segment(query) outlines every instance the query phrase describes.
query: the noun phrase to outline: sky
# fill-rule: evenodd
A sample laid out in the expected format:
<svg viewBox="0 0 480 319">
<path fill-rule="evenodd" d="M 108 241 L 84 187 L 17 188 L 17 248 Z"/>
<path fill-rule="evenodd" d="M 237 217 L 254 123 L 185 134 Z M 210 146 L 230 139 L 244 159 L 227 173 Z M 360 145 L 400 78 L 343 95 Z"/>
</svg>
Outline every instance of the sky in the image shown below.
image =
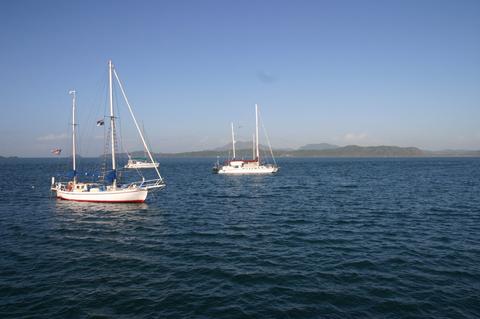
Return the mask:
<svg viewBox="0 0 480 319">
<path fill-rule="evenodd" d="M 95 127 L 95 122 L 106 114 L 107 61 L 112 59 L 135 113 L 147 134 L 149 143 L 155 152 L 175 152 L 210 149 L 226 144 L 230 139 L 230 122 L 234 122 L 238 140 L 251 140 L 254 127 L 254 104 L 259 103 L 262 120 L 274 147 L 297 147 L 310 143 L 413 146 L 431 150 L 456 149 L 480 149 L 480 1 L 455 0 L 319 1 L 182 1 L 0 1 L 0 156 L 51 156 L 50 151 L 56 147 L 64 148 L 64 156 L 70 153 L 71 98 L 67 92 L 77 90 L 77 113 L 81 155 L 94 156 L 103 153 L 104 127 Z M 118 108 L 123 148 L 132 151 L 141 147 L 125 108 L 120 103 Z"/>
</svg>

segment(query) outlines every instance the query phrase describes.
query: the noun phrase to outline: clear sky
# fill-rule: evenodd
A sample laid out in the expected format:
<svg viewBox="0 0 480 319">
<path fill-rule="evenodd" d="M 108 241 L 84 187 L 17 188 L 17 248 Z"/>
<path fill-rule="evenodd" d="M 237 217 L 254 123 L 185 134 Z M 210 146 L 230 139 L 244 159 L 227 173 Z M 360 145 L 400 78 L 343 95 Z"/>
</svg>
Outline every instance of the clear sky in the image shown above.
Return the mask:
<svg viewBox="0 0 480 319">
<path fill-rule="evenodd" d="M 0 155 L 49 156 L 52 148 L 61 147 L 69 151 L 70 89 L 77 89 L 82 151 L 87 155 L 102 153 L 102 131 L 93 124 L 104 111 L 104 91 L 108 58 L 113 60 L 137 115 L 142 121 L 154 150 L 158 153 L 207 149 L 229 142 L 230 122 L 235 121 L 240 140 L 250 140 L 254 122 L 254 103 L 260 104 L 263 119 L 274 147 L 297 147 L 307 143 L 416 146 L 426 149 L 480 149 L 480 1 L 455 0 L 309 1 L 11 1 L 0 1 Z M 99 114 L 90 109 L 98 105 Z"/>
</svg>

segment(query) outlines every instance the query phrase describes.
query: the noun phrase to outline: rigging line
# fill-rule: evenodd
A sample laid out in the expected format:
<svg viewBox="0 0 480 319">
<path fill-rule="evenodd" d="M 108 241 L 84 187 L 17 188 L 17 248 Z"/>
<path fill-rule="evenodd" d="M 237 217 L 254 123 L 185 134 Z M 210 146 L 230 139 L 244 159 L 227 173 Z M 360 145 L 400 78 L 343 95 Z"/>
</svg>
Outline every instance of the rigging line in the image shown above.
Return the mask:
<svg viewBox="0 0 480 319">
<path fill-rule="evenodd" d="M 142 133 L 139 127 L 127 97 L 120 80 L 115 69 L 113 69 L 113 72 L 118 83 L 125 101 L 127 105 L 133 120 L 142 140 L 143 144 L 146 149 L 152 163 L 156 163 L 155 162 L 149 150 Z M 160 180 L 162 180 L 162 178 L 158 169 L 158 167 L 154 166 L 154 168 Z"/>
<path fill-rule="evenodd" d="M 62 157 L 62 155 L 54 155 L 58 158 L 56 162 L 56 169 L 57 173 L 56 174 L 59 178 L 58 177 L 59 181 L 63 181 L 63 176 L 59 176 L 60 172 L 66 172 L 69 168 L 68 157 L 66 158 Z M 63 121 L 63 122 L 65 126 L 63 132 L 65 132 L 66 136 L 70 136 L 71 132 L 71 128 L 69 124 L 68 124 L 72 117 L 71 118 L 71 114 L 72 110 L 70 106 L 69 110 L 71 111 L 66 115 L 68 116 L 67 120 Z M 67 149 L 64 145 L 64 143 L 63 142 L 61 147 L 62 151 Z M 59 145 L 55 145 L 54 148 L 60 147 L 59 146 Z M 69 146 L 70 148 L 71 146 L 71 142 Z M 64 155 L 65 157 L 65 151 L 64 153 L 63 157 Z"/>
<path fill-rule="evenodd" d="M 127 154 L 128 158 L 130 159 L 132 154 L 130 153 L 124 143 L 122 125 L 122 121 L 120 120 L 116 122 L 119 123 L 119 128 L 120 142 L 122 149 L 124 149 Z M 115 109 L 117 110 L 119 120 L 121 117 L 121 113 L 120 115 L 121 110 L 120 105 L 120 100 L 118 97 L 118 91 L 114 85 L 115 94 L 115 98 L 117 103 L 117 107 Z M 135 167 L 134 169 L 138 176 L 144 179 L 144 176 L 139 168 Z"/>
<path fill-rule="evenodd" d="M 151 144 L 147 135 L 146 134 L 145 127 L 144 129 L 143 120 L 142 122 L 142 132 L 144 135 L 146 142 L 146 143 L 149 147 L 150 148 L 151 148 Z M 147 155 L 144 149 L 144 156 L 147 157 L 146 155 Z M 156 158 L 153 159 L 156 161 Z M 142 177 L 144 176 L 142 175 L 141 175 Z M 138 169 L 137 170 L 138 172 Z"/>
<path fill-rule="evenodd" d="M 107 85 L 106 76 L 107 70 L 104 70 L 101 77 L 102 81 L 99 81 L 97 92 L 93 101 L 92 102 L 93 108 L 97 111 L 92 115 L 96 118 L 89 118 L 88 123 L 90 123 L 91 131 L 94 132 L 97 125 L 97 121 L 100 116 L 103 121 L 105 118 L 105 111 L 107 95 Z M 104 109 L 101 113 L 101 107 L 102 103 L 101 101 L 101 97 L 104 97 Z M 95 140 L 97 138 L 96 134 L 91 134 Z"/>
<path fill-rule="evenodd" d="M 142 127 L 141 129 L 142 133 L 144 136 L 147 146 L 149 146 L 149 148 L 151 148 L 151 144 L 150 144 L 148 136 L 146 134 L 143 121 L 142 122 Z M 146 158 L 146 152 L 144 149 L 144 155 Z"/>
<path fill-rule="evenodd" d="M 124 142 L 122 125 L 121 116 L 120 100 L 118 97 L 118 89 L 117 91 L 115 86 L 114 90 L 116 105 L 118 106 L 114 109 L 117 111 L 119 120 L 116 122 L 118 125 L 118 130 L 121 148 L 124 150 L 130 160 L 131 157 L 131 153 L 129 152 L 127 147 L 126 147 Z M 141 177 L 144 178 L 144 176 L 138 168 L 135 168 L 136 173 Z"/>
<path fill-rule="evenodd" d="M 84 158 L 89 156 L 92 144 L 92 139 L 96 139 L 94 132 L 94 122 L 92 118 L 97 115 L 99 107 L 92 107 L 92 105 L 95 106 L 96 102 L 94 101 L 99 101 L 102 91 L 102 81 L 105 87 L 105 83 L 101 79 L 105 77 L 102 77 L 98 80 L 97 80 L 95 85 L 96 91 L 94 95 L 90 98 L 88 102 L 81 103 L 82 97 L 87 96 L 82 94 L 80 98 L 80 108 L 77 108 L 77 112 L 76 117 L 77 119 L 76 124 L 77 126 L 76 131 L 77 135 L 76 144 L 78 150 L 77 154 L 82 154 L 77 160 L 77 167 L 79 168 L 84 167 L 85 162 Z M 87 114 L 86 118 L 79 115 L 83 112 Z M 85 122 L 79 119 L 86 119 L 86 123 L 87 124 L 83 125 L 79 124 Z M 78 96 L 77 99 L 78 102 Z M 95 170 L 95 164 L 94 167 Z"/>
<path fill-rule="evenodd" d="M 95 125 L 92 130 L 97 126 L 96 122 L 100 116 L 102 120 L 105 120 L 105 116 L 107 104 L 107 84 L 106 77 L 107 70 L 105 69 L 102 74 L 101 79 L 103 80 L 99 80 L 98 90 L 94 101 L 92 101 L 93 107 L 96 111 L 95 116 L 95 120 L 92 120 L 91 126 Z M 97 181 L 105 175 L 106 165 L 105 167 L 106 155 L 105 151 L 106 131 L 106 125 L 101 125 L 103 135 L 102 140 L 104 160 L 102 161 L 101 153 L 96 156 L 99 160 L 94 166 L 96 171 L 96 167 L 98 167 L 98 173 L 94 175 L 96 175 Z M 103 103 L 103 112 L 100 110 Z M 102 104 L 102 96 L 104 100 Z"/>
<path fill-rule="evenodd" d="M 80 134 L 76 134 L 79 136 L 79 145 L 80 151 L 79 153 L 83 152 L 84 156 L 88 156 L 90 149 L 92 145 L 92 141 L 86 141 L 87 133 L 91 135 L 88 137 L 95 139 L 94 129 L 94 125 L 96 125 L 96 121 L 93 121 L 93 118 L 98 116 L 98 113 L 100 108 L 95 105 L 101 100 L 100 97 L 105 95 L 103 93 L 105 86 L 106 88 L 106 83 L 103 79 L 107 78 L 104 75 L 106 71 L 103 71 L 102 76 L 96 81 L 95 86 L 96 90 L 94 95 L 89 99 L 90 100 L 82 105 L 87 106 L 92 106 L 90 107 L 80 107 L 81 110 L 88 110 L 86 120 L 87 126 L 83 125 L 85 128 L 85 130 L 80 130 Z M 86 143 L 86 148 L 84 147 Z M 83 97 L 86 95 L 82 95 Z"/>
<path fill-rule="evenodd" d="M 118 96 L 118 92 L 115 87 L 113 87 L 114 93 L 114 100 L 116 103 L 116 107 L 114 108 L 117 114 L 116 120 L 118 136 L 120 141 L 120 151 L 124 151 L 129 155 L 128 149 L 125 147 L 123 138 L 123 134 L 121 117 L 121 113 Z"/>
<path fill-rule="evenodd" d="M 110 128 L 106 129 L 108 128 L 104 125 L 103 131 L 104 135 L 103 141 L 104 141 L 103 159 L 102 164 L 102 178 L 104 179 L 106 175 L 107 167 L 107 151 L 109 144 L 107 137 L 108 137 L 110 130 Z"/>
<path fill-rule="evenodd" d="M 68 132 L 65 135 L 70 137 L 69 141 L 70 141 L 69 145 L 70 155 L 71 153 L 72 155 L 73 151 L 71 143 L 71 125 L 69 125 L 70 122 L 72 118 L 72 112 L 71 103 L 70 105 L 68 115 L 68 120 L 63 123 L 66 123 L 66 127 L 64 132 Z M 64 175 L 69 169 L 69 165 L 71 165 L 69 162 L 69 157 L 67 157 L 65 162 L 62 168 L 63 168 Z M 67 149 L 65 146 L 64 149 Z"/>
<path fill-rule="evenodd" d="M 104 182 L 107 170 L 107 155 L 109 143 L 109 139 L 107 138 L 110 132 L 110 128 L 109 125 L 107 130 L 107 124 L 104 124 L 103 127 L 104 135 L 103 140 L 104 144 L 104 148 L 103 153 L 104 151 L 104 156 L 102 164 L 102 178 Z M 104 95 L 103 93 L 104 99 L 104 106 L 103 117 L 105 120 L 107 112 L 108 94 L 108 89 L 105 81 Z"/>
<path fill-rule="evenodd" d="M 273 152 L 271 145 L 270 140 L 265 127 L 263 121 L 262 116 L 259 116 L 261 125 L 264 133 L 265 134 L 272 158 L 273 161 L 275 166 L 277 165 Z"/>
<path fill-rule="evenodd" d="M 119 122 L 121 126 L 120 115 L 121 117 L 120 110 L 120 105 L 118 97 L 118 91 L 115 85 L 112 82 L 112 94 L 114 109 L 113 115 L 115 119 L 115 126 L 113 143 L 115 144 L 115 152 L 116 150 L 115 156 L 120 155 L 122 150 L 121 148 L 123 140 L 122 137 L 121 132 L 118 126 Z M 116 169 L 117 174 L 116 175 L 117 182 L 120 183 L 122 179 L 122 171 L 121 166 L 117 164 Z M 119 138 L 120 140 L 120 148 L 119 145 Z M 118 159 L 116 162 L 118 163 Z"/>
<path fill-rule="evenodd" d="M 152 146 L 151 144 L 148 136 L 143 125 L 143 122 L 142 125 L 142 133 L 143 133 L 145 137 L 146 143 L 148 145 L 151 150 Z"/>
</svg>

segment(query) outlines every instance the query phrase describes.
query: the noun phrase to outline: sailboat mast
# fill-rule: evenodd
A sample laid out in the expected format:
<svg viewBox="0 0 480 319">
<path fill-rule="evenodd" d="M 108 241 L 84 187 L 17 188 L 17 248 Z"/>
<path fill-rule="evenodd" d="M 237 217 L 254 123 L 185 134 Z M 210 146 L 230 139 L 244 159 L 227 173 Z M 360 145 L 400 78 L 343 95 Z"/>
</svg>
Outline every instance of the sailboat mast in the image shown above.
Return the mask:
<svg viewBox="0 0 480 319">
<path fill-rule="evenodd" d="M 73 167 L 73 180 L 75 184 L 77 180 L 76 167 L 76 126 L 75 119 L 76 99 L 76 90 L 72 90 L 68 93 L 73 96 L 72 97 L 72 147 Z"/>
<path fill-rule="evenodd" d="M 232 141 L 233 155 L 233 159 L 237 158 L 236 157 L 235 148 L 235 143 L 234 130 L 233 121 L 231 124 Z"/>
<path fill-rule="evenodd" d="M 258 106 L 259 105 L 255 104 L 255 108 L 256 124 L 256 137 L 255 141 L 256 151 L 256 158 L 259 163 L 260 163 L 259 146 L 259 140 L 258 117 Z"/>
<path fill-rule="evenodd" d="M 113 172 L 114 170 L 115 176 L 113 182 L 113 187 L 116 187 L 116 175 L 115 146 L 115 123 L 113 105 L 113 88 L 112 73 L 113 65 L 111 60 L 109 60 L 109 92 L 110 114 L 110 124 L 111 138 L 112 168 Z"/>
</svg>

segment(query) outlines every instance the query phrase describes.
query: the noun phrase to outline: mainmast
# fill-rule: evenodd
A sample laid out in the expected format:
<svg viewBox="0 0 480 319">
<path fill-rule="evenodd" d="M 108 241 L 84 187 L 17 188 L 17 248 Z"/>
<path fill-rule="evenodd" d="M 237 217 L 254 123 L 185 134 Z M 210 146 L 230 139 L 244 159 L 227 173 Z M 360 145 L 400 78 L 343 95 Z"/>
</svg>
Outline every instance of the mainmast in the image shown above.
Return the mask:
<svg viewBox="0 0 480 319">
<path fill-rule="evenodd" d="M 231 124 L 232 141 L 233 155 L 233 159 L 237 158 L 236 157 L 235 148 L 235 143 L 234 130 L 233 121 Z"/>
<path fill-rule="evenodd" d="M 113 106 L 113 88 L 112 73 L 113 65 L 111 60 L 109 60 L 109 92 L 110 114 L 110 125 L 111 137 L 112 169 L 114 173 L 113 185 L 112 183 L 113 188 L 116 188 L 116 173 L 115 150 L 115 120 Z"/>
<path fill-rule="evenodd" d="M 72 147 L 73 167 L 73 180 L 74 184 L 75 184 L 77 180 L 76 167 L 76 126 L 75 119 L 76 99 L 76 90 L 72 90 L 68 92 L 70 93 L 68 94 L 72 95 Z"/>
<path fill-rule="evenodd" d="M 255 108 L 256 124 L 256 137 L 255 141 L 256 151 L 256 158 L 259 164 L 260 164 L 259 146 L 259 139 L 258 116 L 258 106 L 259 105 L 255 104 Z"/>
</svg>

